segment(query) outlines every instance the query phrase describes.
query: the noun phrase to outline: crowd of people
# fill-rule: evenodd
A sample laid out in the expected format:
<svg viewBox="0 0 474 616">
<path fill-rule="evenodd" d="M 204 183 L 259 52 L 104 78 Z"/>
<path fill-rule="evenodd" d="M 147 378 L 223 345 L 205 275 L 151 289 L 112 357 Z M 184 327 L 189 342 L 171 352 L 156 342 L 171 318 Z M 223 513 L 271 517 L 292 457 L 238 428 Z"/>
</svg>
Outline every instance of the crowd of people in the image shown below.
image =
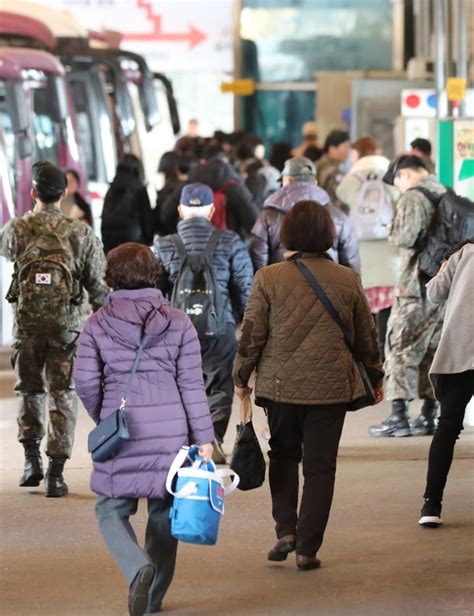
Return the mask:
<svg viewBox="0 0 474 616">
<path fill-rule="evenodd" d="M 125 403 L 131 438 L 111 460 L 93 463 L 92 489 L 97 495 L 96 513 L 103 537 L 129 583 L 129 612 L 134 616 L 158 612 L 173 576 L 177 541 L 171 536 L 165 476 L 179 447 L 195 442 L 203 459 L 224 465 L 227 460 L 223 445 L 235 395 L 242 399 L 255 392 L 255 403 L 265 409 L 269 426 L 269 479 L 277 537 L 266 557 L 281 562 L 294 550 L 299 570 L 315 569 L 331 507 L 338 449 L 347 410 L 358 408 L 368 386 L 374 405 L 386 398 L 392 403 L 390 416 L 368 429 L 372 437 L 400 437 L 435 434 L 430 450 L 428 475 L 420 525 L 440 526 L 443 492 L 467 403 L 474 392 L 472 315 L 467 294 L 473 287 L 473 237 L 444 256 L 439 273 L 426 274 L 421 256 L 433 232 L 435 213 L 447 190 L 435 177 L 429 141 L 416 138 L 410 151 L 389 162 L 369 135 L 351 142 L 347 131 L 332 130 L 320 146 L 315 122 L 305 123 L 300 146 L 275 142 L 267 159 L 262 141 L 254 134 L 217 132 L 211 139 L 200 138 L 196 121 L 159 163 L 163 186 L 149 191 L 140 159 L 130 154 L 122 159 L 105 198 L 100 240 L 95 236 L 90 208 L 79 192 L 80 177 L 44 161 L 33 166 L 33 211 L 6 224 L 0 232 L 0 253 L 16 264 L 8 299 L 14 305 L 15 323 L 12 363 L 17 377 L 19 439 L 26 455 L 20 487 L 38 486 L 44 478 L 47 497 L 61 497 L 68 493 L 62 470 L 72 451 L 77 412 L 74 388 L 96 424 Z M 128 518 L 136 512 L 139 498 L 148 498 L 149 516 L 144 549 L 139 546 Z M 40 445 L 46 433 L 45 406 L 49 394 L 46 454 L 50 464 L 44 473 Z M 418 397 L 423 401 L 419 418 L 409 419 L 409 403 Z M 306 478 L 298 507 L 299 464 Z M 94 313 L 83 324 L 85 295 Z M 133 366 L 141 361 L 133 384 L 126 385 Z M 457 344 L 459 328 L 466 332 L 463 347 Z"/>
</svg>

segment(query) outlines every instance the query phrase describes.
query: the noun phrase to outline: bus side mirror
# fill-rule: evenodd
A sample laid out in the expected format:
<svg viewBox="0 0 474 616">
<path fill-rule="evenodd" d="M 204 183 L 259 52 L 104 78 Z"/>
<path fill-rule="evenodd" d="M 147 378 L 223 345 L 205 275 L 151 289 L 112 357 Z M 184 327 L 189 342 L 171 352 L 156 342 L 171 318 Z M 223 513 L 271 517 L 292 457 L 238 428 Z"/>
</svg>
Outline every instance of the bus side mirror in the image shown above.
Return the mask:
<svg viewBox="0 0 474 616">
<path fill-rule="evenodd" d="M 48 80 L 49 90 L 52 94 L 51 106 L 52 116 L 55 122 L 60 123 L 64 123 L 68 117 L 68 112 L 67 97 L 64 79 L 62 76 L 54 75 L 49 75 Z"/>
</svg>

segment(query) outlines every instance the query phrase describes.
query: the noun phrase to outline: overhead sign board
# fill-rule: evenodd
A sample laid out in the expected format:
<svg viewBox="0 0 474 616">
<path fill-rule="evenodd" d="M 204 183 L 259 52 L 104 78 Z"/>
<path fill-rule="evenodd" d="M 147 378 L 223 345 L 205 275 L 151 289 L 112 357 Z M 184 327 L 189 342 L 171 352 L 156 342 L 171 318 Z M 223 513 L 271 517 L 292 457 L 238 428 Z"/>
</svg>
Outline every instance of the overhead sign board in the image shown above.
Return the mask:
<svg viewBox="0 0 474 616">
<path fill-rule="evenodd" d="M 212 72 L 233 73 L 233 0 L 34 0 L 52 7 L 70 11 L 85 28 L 94 31 L 104 29 L 123 32 L 122 47 L 145 56 L 152 69 L 163 72 Z"/>
<path fill-rule="evenodd" d="M 225 82 L 221 83 L 221 91 L 225 93 L 229 93 L 233 94 L 237 96 L 252 96 L 255 92 L 255 84 L 254 80 L 250 79 L 239 79 L 229 82 Z"/>
<path fill-rule="evenodd" d="M 451 101 L 461 101 L 465 99 L 466 93 L 466 79 L 457 77 L 452 77 L 447 80 L 446 87 L 448 99 Z"/>
</svg>

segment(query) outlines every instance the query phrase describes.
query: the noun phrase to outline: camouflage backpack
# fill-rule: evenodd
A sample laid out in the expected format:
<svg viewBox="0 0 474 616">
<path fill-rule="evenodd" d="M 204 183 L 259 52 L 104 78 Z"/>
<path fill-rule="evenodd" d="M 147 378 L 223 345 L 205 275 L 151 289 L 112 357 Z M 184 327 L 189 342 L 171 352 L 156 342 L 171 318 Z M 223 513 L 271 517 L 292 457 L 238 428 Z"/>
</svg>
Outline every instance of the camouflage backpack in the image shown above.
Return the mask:
<svg viewBox="0 0 474 616">
<path fill-rule="evenodd" d="M 7 299 L 16 303 L 16 321 L 19 328 L 25 332 L 51 334 L 68 330 L 72 323 L 73 306 L 82 304 L 82 287 L 76 271 L 75 261 L 69 237 L 74 227 L 72 220 L 62 218 L 54 229 L 44 229 L 33 217 L 27 223 L 33 236 L 21 257 L 16 261 L 14 277 Z"/>
</svg>

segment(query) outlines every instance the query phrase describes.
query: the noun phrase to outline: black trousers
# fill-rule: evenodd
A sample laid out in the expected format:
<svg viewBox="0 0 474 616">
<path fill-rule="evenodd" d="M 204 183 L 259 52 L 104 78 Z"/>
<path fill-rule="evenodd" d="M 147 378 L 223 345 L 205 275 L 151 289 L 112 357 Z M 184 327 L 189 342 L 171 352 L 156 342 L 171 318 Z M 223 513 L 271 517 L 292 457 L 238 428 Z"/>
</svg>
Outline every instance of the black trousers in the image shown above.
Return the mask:
<svg viewBox="0 0 474 616">
<path fill-rule="evenodd" d="M 233 364 L 237 349 L 235 327 L 231 324 L 227 324 L 226 332 L 223 336 L 214 340 L 201 340 L 202 367 L 207 397 L 211 413 L 216 440 L 222 444 L 231 414 L 234 391 L 232 376 Z"/>
<path fill-rule="evenodd" d="M 345 417 L 345 407 L 340 405 L 320 406 L 306 406 L 272 402 L 268 402 L 267 406 L 270 431 L 270 456 L 269 478 L 272 500 L 272 512 L 276 525 L 277 538 L 290 534 L 297 534 L 296 553 L 310 557 L 315 556 L 322 543 L 332 503 L 335 479 L 337 454 Z M 303 466 L 304 483 L 300 507 L 298 512 L 299 465 L 302 460 Z"/>
<path fill-rule="evenodd" d="M 442 502 L 444 490 L 452 461 L 456 441 L 463 429 L 465 410 L 471 398 L 474 394 L 474 369 L 462 373 L 442 375 L 440 379 L 440 399 L 441 405 L 438 425 L 430 447 L 427 480 L 424 498 L 438 502 Z"/>
</svg>

